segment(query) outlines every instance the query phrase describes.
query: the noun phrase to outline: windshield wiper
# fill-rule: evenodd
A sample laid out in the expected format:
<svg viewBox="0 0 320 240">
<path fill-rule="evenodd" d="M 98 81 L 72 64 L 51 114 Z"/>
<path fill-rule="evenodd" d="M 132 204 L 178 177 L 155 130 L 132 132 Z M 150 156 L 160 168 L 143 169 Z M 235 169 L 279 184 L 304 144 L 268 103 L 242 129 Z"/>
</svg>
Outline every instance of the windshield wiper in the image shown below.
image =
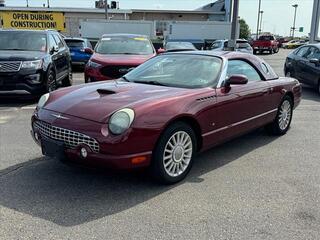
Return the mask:
<svg viewBox="0 0 320 240">
<path fill-rule="evenodd" d="M 168 86 L 164 84 L 157 81 L 132 81 L 135 83 L 148 84 L 153 85 L 164 86 Z"/>
</svg>

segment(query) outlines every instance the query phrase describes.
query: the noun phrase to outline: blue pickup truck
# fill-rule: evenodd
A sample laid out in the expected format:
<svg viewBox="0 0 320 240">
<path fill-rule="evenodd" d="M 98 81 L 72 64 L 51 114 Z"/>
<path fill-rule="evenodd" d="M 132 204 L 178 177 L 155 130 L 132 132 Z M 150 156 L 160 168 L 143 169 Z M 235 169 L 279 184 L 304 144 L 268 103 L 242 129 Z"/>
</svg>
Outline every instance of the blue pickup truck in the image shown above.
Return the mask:
<svg viewBox="0 0 320 240">
<path fill-rule="evenodd" d="M 89 60 L 93 53 L 92 45 L 91 44 L 87 39 L 81 38 L 64 38 L 65 41 L 70 50 L 71 57 L 72 61 L 72 65 L 84 66 Z"/>
</svg>

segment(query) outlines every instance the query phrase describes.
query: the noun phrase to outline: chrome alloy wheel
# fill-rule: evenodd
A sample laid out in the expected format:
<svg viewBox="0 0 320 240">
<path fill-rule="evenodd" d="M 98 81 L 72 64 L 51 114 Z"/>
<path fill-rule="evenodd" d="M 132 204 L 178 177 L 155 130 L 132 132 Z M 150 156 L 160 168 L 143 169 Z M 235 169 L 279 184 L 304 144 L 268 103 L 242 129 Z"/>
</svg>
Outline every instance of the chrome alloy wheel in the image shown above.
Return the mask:
<svg viewBox="0 0 320 240">
<path fill-rule="evenodd" d="M 286 129 L 289 125 L 291 120 L 292 114 L 291 103 L 287 100 L 285 100 L 282 104 L 280 108 L 278 123 L 279 123 L 279 127 L 282 131 Z"/>
<path fill-rule="evenodd" d="M 193 151 L 193 145 L 192 140 L 188 133 L 183 131 L 179 131 L 172 135 L 165 147 L 163 155 L 163 160 L 164 168 L 167 174 L 172 177 L 176 177 L 179 176 L 185 172 L 189 165 L 192 157 Z"/>
</svg>

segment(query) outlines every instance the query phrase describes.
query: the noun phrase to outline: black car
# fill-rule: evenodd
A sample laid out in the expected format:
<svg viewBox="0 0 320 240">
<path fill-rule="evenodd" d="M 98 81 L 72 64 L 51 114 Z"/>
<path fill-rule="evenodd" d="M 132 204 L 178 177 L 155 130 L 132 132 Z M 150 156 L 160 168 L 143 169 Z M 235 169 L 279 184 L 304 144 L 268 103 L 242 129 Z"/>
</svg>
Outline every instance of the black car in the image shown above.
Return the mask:
<svg viewBox="0 0 320 240">
<path fill-rule="evenodd" d="M 65 42 L 58 32 L 49 30 L 45 31 L 13 30 L 0 30 L 0 91 L 24 90 L 33 94 L 40 94 L 44 92 L 49 92 L 55 90 L 60 83 L 64 86 L 68 86 L 72 85 L 71 59 L 69 50 Z"/>
<path fill-rule="evenodd" d="M 284 71 L 286 76 L 288 76 L 296 78 L 302 83 L 312 86 L 317 89 L 320 95 L 320 44 L 308 44 L 310 45 L 305 45 L 297 49 L 290 54 L 288 56 L 286 60 Z"/>
</svg>

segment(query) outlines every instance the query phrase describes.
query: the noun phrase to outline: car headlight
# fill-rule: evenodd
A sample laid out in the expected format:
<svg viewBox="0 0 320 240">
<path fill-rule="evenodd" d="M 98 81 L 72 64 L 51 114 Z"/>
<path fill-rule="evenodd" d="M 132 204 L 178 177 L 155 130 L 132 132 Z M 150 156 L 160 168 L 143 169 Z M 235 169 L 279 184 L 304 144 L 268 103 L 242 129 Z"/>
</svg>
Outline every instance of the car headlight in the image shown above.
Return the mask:
<svg viewBox="0 0 320 240">
<path fill-rule="evenodd" d="M 37 70 L 42 68 L 43 61 L 41 60 L 37 60 L 33 61 L 26 61 L 22 62 L 21 68 L 24 69 L 33 69 Z"/>
<path fill-rule="evenodd" d="M 132 123 L 134 119 L 134 112 L 132 109 L 126 108 L 121 110 L 120 110 L 113 114 L 109 122 L 109 129 L 113 135 L 119 135 L 125 132 L 129 128 Z"/>
<path fill-rule="evenodd" d="M 41 108 L 45 105 L 49 98 L 50 94 L 48 93 L 43 95 L 42 94 L 41 98 L 40 98 L 38 103 L 37 108 Z"/>
<path fill-rule="evenodd" d="M 98 68 L 102 66 L 102 65 L 98 63 L 91 60 L 89 60 L 87 64 L 89 66 L 87 67 Z"/>
</svg>

